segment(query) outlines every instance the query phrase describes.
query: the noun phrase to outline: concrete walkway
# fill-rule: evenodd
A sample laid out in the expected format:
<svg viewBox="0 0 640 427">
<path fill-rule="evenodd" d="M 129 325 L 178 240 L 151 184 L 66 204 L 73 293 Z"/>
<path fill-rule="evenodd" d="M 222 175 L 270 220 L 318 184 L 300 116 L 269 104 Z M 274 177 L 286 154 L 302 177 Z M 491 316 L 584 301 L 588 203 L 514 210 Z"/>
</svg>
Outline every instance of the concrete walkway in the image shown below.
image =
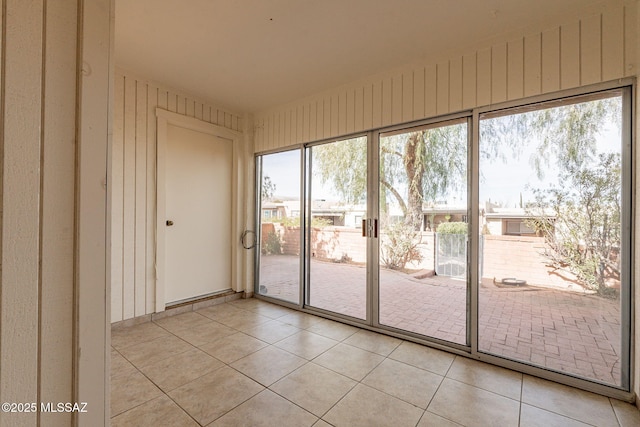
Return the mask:
<svg viewBox="0 0 640 427">
<path fill-rule="evenodd" d="M 621 352 L 620 301 L 595 296 L 545 288 L 528 287 L 500 288 L 489 282 L 482 285 L 479 292 L 479 350 L 484 352 L 615 385 L 620 385 L 620 356 Z M 466 344 L 466 305 L 467 291 L 465 281 L 441 277 L 418 279 L 396 271 L 380 269 L 380 323 L 386 325 L 455 343 Z M 361 319 L 366 318 L 366 270 L 364 266 L 311 260 L 310 269 L 310 301 L 313 306 Z M 299 291 L 299 273 L 298 258 L 291 256 L 262 256 L 259 283 L 264 286 L 262 294 L 297 303 Z"/>
</svg>

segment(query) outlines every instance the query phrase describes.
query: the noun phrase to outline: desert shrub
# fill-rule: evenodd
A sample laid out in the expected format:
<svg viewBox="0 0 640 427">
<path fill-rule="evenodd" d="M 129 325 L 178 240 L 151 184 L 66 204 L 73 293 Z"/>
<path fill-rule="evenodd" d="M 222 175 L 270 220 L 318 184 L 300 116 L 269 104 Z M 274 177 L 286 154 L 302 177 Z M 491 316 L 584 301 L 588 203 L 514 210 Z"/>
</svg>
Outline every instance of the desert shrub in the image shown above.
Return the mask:
<svg viewBox="0 0 640 427">
<path fill-rule="evenodd" d="M 423 258 L 418 246 L 421 242 L 421 236 L 420 232 L 413 229 L 410 225 L 401 222 L 387 226 L 385 235 L 382 239 L 381 248 L 381 259 L 385 267 L 396 270 L 404 269 L 407 264 L 411 262 L 420 262 Z"/>
<path fill-rule="evenodd" d="M 282 253 L 282 249 L 283 243 L 281 237 L 279 233 L 275 231 L 271 231 L 268 233 L 262 248 L 262 253 L 269 255 L 274 254 L 279 255 Z"/>
</svg>

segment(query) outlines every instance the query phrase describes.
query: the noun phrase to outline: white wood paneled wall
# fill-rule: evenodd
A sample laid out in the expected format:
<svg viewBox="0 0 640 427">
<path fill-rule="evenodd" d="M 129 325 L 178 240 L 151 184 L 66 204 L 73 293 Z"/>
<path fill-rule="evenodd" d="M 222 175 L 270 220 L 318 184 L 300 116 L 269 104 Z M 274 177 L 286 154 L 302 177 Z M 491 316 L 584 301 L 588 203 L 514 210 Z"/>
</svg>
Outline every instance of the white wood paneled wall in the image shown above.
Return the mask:
<svg viewBox="0 0 640 427">
<path fill-rule="evenodd" d="M 0 234 L 0 402 L 88 402 L 89 412 L 81 414 L 41 412 L 37 410 L 0 413 L 0 426 L 36 425 L 57 426 L 82 425 L 106 425 L 108 421 L 108 321 L 105 272 L 106 256 L 105 240 L 106 192 L 105 185 L 108 141 L 111 25 L 111 1 L 107 0 L 92 1 L 0 0 L 0 57 Z"/>
<path fill-rule="evenodd" d="M 111 250 L 111 321 L 115 322 L 155 312 L 155 223 L 156 209 L 155 205 L 156 151 L 156 107 L 238 131 L 242 130 L 242 119 L 240 115 L 216 107 L 200 100 L 118 70 L 115 77 L 114 121 L 111 170 L 111 197 L 112 211 L 111 234 L 112 243 Z"/>
<path fill-rule="evenodd" d="M 635 75 L 636 17 L 635 3 L 613 2 L 614 4 L 594 14 L 569 20 L 563 25 L 506 40 L 466 54 L 454 55 L 447 60 L 399 69 L 395 72 L 363 80 L 256 114 L 255 119 L 255 152 L 277 149 L 299 143 L 324 139 L 380 127 L 432 117 L 492 104 Z"/>
</svg>

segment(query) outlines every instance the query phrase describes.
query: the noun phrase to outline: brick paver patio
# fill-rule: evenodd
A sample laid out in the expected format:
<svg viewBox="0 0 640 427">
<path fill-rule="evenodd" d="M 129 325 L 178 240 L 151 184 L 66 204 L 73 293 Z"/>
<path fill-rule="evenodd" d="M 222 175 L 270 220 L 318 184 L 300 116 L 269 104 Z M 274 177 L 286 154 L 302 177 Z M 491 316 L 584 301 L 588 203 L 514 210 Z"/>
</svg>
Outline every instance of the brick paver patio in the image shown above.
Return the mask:
<svg viewBox="0 0 640 427">
<path fill-rule="evenodd" d="M 619 301 L 586 294 L 537 287 L 500 288 L 490 282 L 482 284 L 479 294 L 479 347 L 481 351 L 596 380 L 609 384 L 620 385 L 621 372 L 620 359 L 621 350 L 620 309 Z M 455 343 L 466 344 L 466 285 L 464 281 L 444 277 L 416 278 L 400 272 L 380 269 L 380 323 L 394 327 Z M 310 269 L 311 287 L 310 293 L 311 305 L 361 319 L 366 317 L 366 270 L 364 266 L 312 260 Z M 299 289 L 299 269 L 297 256 L 262 256 L 260 282 L 266 295 L 290 301 L 297 302 Z"/>
</svg>

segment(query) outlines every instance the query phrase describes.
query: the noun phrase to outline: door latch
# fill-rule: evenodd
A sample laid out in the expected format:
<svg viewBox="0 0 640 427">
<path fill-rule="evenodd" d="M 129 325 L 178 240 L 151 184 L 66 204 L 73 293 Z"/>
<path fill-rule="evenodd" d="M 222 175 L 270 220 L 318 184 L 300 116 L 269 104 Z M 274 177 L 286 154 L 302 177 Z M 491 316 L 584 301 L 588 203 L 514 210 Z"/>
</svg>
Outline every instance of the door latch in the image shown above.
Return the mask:
<svg viewBox="0 0 640 427">
<path fill-rule="evenodd" d="M 166 226 L 173 226 L 174 224 L 175 223 L 171 220 L 167 220 L 166 222 Z"/>
</svg>

